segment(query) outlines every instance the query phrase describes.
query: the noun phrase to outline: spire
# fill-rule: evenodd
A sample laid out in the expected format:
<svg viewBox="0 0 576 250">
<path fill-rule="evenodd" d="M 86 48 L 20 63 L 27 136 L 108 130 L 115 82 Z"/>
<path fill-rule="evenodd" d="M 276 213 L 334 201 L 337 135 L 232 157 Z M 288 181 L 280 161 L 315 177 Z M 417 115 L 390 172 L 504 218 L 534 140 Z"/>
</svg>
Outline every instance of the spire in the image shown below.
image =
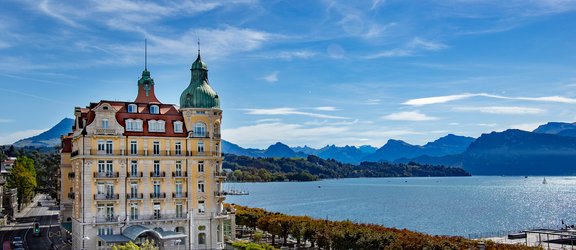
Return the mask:
<svg viewBox="0 0 576 250">
<path fill-rule="evenodd" d="M 147 71 L 147 39 L 145 39 L 145 67 L 144 71 Z"/>
<path fill-rule="evenodd" d="M 161 103 L 156 97 L 154 91 L 154 80 L 151 76 L 150 72 L 147 69 L 147 39 L 145 39 L 145 67 L 142 73 L 141 77 L 138 81 L 138 94 L 136 98 L 135 102 L 144 103 Z"/>
</svg>

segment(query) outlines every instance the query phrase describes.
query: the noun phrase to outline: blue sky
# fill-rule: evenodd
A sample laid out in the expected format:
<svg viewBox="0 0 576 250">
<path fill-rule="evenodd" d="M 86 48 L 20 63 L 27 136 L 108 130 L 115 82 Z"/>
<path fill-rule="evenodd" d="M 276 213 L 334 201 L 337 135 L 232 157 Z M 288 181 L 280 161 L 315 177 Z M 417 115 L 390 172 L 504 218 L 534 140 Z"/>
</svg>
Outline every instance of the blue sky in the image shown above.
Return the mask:
<svg viewBox="0 0 576 250">
<path fill-rule="evenodd" d="M 124 0 L 94 1 L 2 0 L 0 11 L 0 144 L 10 143 L 51 127 L 64 117 L 72 117 L 74 107 L 102 100 L 134 100 L 137 80 L 143 69 L 144 39 L 148 39 L 148 68 L 155 80 L 157 97 L 165 103 L 177 103 L 181 92 L 189 83 L 189 68 L 196 56 L 198 38 L 201 43 L 202 56 L 209 68 L 210 83 L 219 94 L 224 112 L 223 138 L 245 147 L 264 147 L 279 140 L 291 146 L 307 145 L 317 147 L 329 144 L 382 146 L 389 138 L 400 139 L 419 145 L 449 133 L 477 137 L 484 133 L 514 128 L 530 130 L 547 121 L 574 122 L 576 114 L 576 1 L 564 0 L 481 1 L 469 0 L 391 1 L 259 1 L 255 0 L 157 1 L 134 1 Z"/>
</svg>

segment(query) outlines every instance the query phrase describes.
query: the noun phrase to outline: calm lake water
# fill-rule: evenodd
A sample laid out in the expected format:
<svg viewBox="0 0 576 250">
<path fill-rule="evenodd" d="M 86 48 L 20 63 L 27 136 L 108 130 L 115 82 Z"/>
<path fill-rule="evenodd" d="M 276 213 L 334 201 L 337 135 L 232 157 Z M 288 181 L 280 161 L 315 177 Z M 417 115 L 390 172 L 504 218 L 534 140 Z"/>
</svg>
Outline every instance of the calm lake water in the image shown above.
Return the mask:
<svg viewBox="0 0 576 250">
<path fill-rule="evenodd" d="M 329 180 L 313 182 L 259 183 L 227 183 L 224 187 L 251 192 L 249 196 L 228 196 L 226 202 L 261 208 L 292 215 L 307 215 L 313 217 L 334 220 L 348 219 L 353 221 L 379 224 L 389 227 L 403 228 L 433 234 L 469 236 L 469 234 L 523 229 L 539 227 L 559 227 L 562 219 L 568 224 L 576 224 L 576 177 L 546 177 L 547 184 L 543 184 L 543 177 L 514 177 L 474 176 L 476 177 L 368 178 Z"/>
</svg>

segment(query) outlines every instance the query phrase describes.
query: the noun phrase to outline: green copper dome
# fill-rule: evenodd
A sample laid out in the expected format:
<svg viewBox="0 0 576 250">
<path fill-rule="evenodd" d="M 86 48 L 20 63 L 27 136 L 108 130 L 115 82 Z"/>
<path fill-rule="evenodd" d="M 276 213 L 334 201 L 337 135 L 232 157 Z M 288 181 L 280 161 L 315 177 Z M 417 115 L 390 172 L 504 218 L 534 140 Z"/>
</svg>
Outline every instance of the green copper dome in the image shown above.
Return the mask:
<svg viewBox="0 0 576 250">
<path fill-rule="evenodd" d="M 219 98 L 217 94 L 210 86 L 208 81 L 207 68 L 206 64 L 202 61 L 199 53 L 196 61 L 192 64 L 191 71 L 192 77 L 189 85 L 182 93 L 180 99 L 180 108 L 219 108 Z"/>
</svg>

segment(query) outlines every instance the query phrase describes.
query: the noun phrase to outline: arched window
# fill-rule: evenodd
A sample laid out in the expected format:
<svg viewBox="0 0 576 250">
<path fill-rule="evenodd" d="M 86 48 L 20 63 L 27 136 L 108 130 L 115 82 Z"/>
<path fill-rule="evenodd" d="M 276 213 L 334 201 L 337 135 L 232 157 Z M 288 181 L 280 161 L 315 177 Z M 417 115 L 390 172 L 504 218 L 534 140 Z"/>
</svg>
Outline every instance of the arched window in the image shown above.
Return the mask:
<svg viewBox="0 0 576 250">
<path fill-rule="evenodd" d="M 204 123 L 200 122 L 194 124 L 194 132 L 193 137 L 206 137 L 206 125 Z"/>
<path fill-rule="evenodd" d="M 204 233 L 199 233 L 198 236 L 198 244 L 206 244 L 206 234 Z"/>
<path fill-rule="evenodd" d="M 129 113 L 137 113 L 137 105 L 135 104 L 129 104 L 128 107 L 128 109 L 127 109 Z"/>
<path fill-rule="evenodd" d="M 216 137 L 220 137 L 220 125 L 219 123 L 215 123 L 214 126 L 214 133 L 213 131 L 214 135 L 212 136 Z"/>
<path fill-rule="evenodd" d="M 153 114 L 159 114 L 159 106 L 157 105 L 151 105 L 150 108 L 150 113 Z"/>
</svg>

